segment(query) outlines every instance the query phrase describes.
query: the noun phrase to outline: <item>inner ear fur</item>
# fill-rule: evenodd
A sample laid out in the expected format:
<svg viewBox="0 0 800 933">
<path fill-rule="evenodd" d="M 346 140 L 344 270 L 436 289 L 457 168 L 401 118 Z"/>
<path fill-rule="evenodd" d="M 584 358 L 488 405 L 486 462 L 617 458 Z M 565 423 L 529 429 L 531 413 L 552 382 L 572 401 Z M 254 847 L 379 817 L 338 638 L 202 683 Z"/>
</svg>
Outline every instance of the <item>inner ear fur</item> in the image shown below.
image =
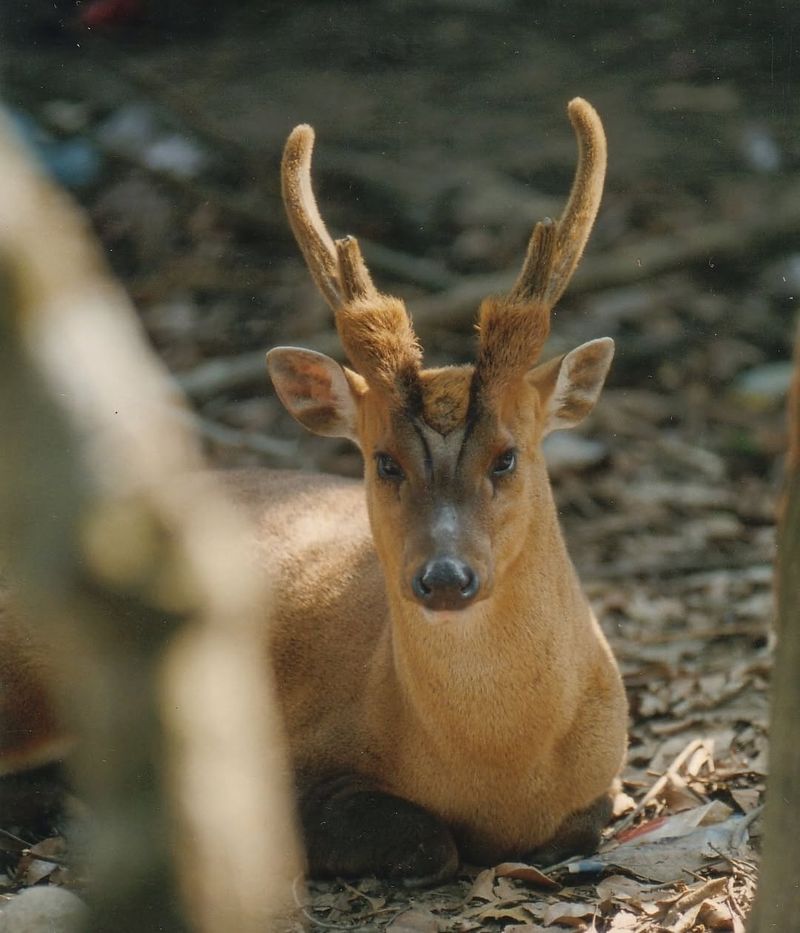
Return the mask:
<svg viewBox="0 0 800 933">
<path fill-rule="evenodd" d="M 289 347 L 278 347 L 267 352 L 267 367 L 277 394 L 287 410 L 300 424 L 313 433 L 325 436 L 345 437 L 358 444 L 358 400 L 367 388 L 364 381 L 358 374 L 347 369 L 328 356 L 311 350 Z"/>
<path fill-rule="evenodd" d="M 527 374 L 526 379 L 538 392 L 541 400 L 544 423 L 542 437 L 555 430 L 574 427 L 582 421 L 593 409 L 599 397 L 614 355 L 614 341 L 610 338 L 600 338 L 581 345 L 567 354 L 536 367 Z"/>
</svg>

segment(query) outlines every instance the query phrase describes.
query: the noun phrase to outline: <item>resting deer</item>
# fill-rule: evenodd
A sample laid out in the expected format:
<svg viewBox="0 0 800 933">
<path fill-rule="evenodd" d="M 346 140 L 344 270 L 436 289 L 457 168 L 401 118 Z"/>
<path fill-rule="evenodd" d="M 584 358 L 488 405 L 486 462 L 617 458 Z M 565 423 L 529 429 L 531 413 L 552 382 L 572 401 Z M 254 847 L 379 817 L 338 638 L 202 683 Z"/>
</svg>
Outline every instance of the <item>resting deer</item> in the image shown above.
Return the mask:
<svg viewBox="0 0 800 933">
<path fill-rule="evenodd" d="M 243 505 L 257 517 L 259 557 L 276 572 L 276 609 L 266 635 L 286 724 L 311 875 L 378 875 L 418 881 L 440 880 L 454 873 L 461 858 L 481 864 L 516 856 L 547 862 L 595 847 L 611 811 L 611 793 L 625 752 L 626 704 L 618 669 L 577 580 L 562 537 L 539 442 L 547 433 L 579 423 L 594 406 L 611 363 L 613 341 L 597 339 L 545 364 L 535 365 L 549 331 L 549 316 L 580 259 L 599 205 L 607 157 L 602 124 L 591 106 L 577 98 L 568 109 L 581 148 L 576 178 L 562 219 L 536 224 L 520 276 L 507 296 L 487 298 L 480 308 L 476 365 L 421 369 L 421 352 L 403 303 L 376 290 L 352 236 L 333 242 L 320 218 L 309 181 L 313 131 L 299 125 L 288 138 L 282 168 L 284 198 L 292 227 L 318 288 L 334 311 L 337 329 L 352 369 L 312 351 L 282 347 L 268 353 L 269 370 L 278 395 L 296 420 L 317 434 L 350 438 L 361 448 L 365 463 L 365 483 L 286 472 L 256 471 L 238 475 L 233 483 Z"/>
<path fill-rule="evenodd" d="M 284 405 L 301 424 L 317 434 L 350 437 L 365 456 L 365 484 L 287 476 L 279 496 L 270 488 L 264 543 L 280 555 L 280 604 L 271 642 L 300 788 L 300 803 L 312 872 L 440 877 L 452 872 L 460 855 L 479 863 L 522 854 L 545 861 L 595 846 L 610 814 L 609 791 L 621 765 L 625 745 L 626 705 L 617 667 L 576 578 L 559 527 L 539 441 L 551 430 L 574 426 L 590 412 L 601 390 L 614 351 L 611 339 L 595 340 L 543 365 L 534 366 L 548 334 L 550 313 L 578 263 L 599 206 L 606 163 L 605 138 L 599 118 L 586 102 L 576 98 L 568 107 L 581 150 L 576 179 L 561 221 L 536 224 L 521 273 L 509 295 L 485 299 L 480 310 L 477 364 L 426 370 L 404 304 L 375 290 L 354 238 L 331 241 L 318 212 L 309 182 L 313 131 L 301 125 L 289 136 L 282 165 L 284 198 L 292 227 L 318 288 L 330 305 L 352 370 L 307 349 L 279 348 L 268 353 L 269 374 Z"/>
</svg>

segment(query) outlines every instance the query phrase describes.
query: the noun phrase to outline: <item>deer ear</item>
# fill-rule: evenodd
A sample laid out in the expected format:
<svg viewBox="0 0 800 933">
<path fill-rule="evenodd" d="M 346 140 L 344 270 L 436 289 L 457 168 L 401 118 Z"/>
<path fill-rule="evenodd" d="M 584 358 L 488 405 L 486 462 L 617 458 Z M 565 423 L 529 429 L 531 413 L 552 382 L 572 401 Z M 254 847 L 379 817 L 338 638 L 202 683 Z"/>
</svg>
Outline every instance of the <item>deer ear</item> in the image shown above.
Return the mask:
<svg viewBox="0 0 800 933">
<path fill-rule="evenodd" d="M 278 347 L 267 352 L 267 366 L 275 389 L 283 405 L 296 420 L 311 432 L 319 435 L 345 437 L 358 444 L 357 423 L 357 398 L 363 391 L 363 380 L 356 374 L 347 370 L 329 357 L 314 351 L 289 347 Z"/>
<path fill-rule="evenodd" d="M 564 356 L 532 369 L 527 376 L 528 381 L 539 391 L 543 406 L 544 425 L 542 437 L 555 430 L 574 427 L 590 413 L 596 403 L 602 389 L 614 355 L 614 341 L 610 338 L 601 338 L 583 344 Z"/>
</svg>

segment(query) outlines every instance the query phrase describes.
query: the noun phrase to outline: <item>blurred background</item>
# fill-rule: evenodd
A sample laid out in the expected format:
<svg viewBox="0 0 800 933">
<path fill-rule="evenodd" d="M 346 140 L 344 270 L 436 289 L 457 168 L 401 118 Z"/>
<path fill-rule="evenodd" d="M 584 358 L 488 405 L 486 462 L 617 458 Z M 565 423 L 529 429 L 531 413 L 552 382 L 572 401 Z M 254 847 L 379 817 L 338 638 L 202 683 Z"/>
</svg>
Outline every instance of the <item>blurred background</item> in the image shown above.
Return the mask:
<svg viewBox="0 0 800 933">
<path fill-rule="evenodd" d="M 509 287 L 535 221 L 560 212 L 573 178 L 576 150 L 565 106 L 575 94 L 592 101 L 605 123 L 610 148 L 606 194 L 582 267 L 555 313 L 547 357 L 604 334 L 617 340 L 617 358 L 597 411 L 579 430 L 549 438 L 547 455 L 571 552 L 621 662 L 634 714 L 628 781 L 646 780 L 700 729 L 748 767 L 725 779 L 709 772 L 708 779 L 742 810 L 756 806 L 763 788 L 774 509 L 785 439 L 783 410 L 800 287 L 800 6 L 784 1 L 651 4 L 480 0 L 407 0 L 201 3 L 178 0 L 33 0 L 2 5 L 3 97 L 32 153 L 83 204 L 115 272 L 133 298 L 149 339 L 191 401 L 213 465 L 265 465 L 360 474 L 360 456 L 345 442 L 308 436 L 284 412 L 269 387 L 262 357 L 275 344 L 296 344 L 341 357 L 328 308 L 316 292 L 288 229 L 279 195 L 279 162 L 284 139 L 296 123 L 309 122 L 318 132 L 313 173 L 321 211 L 334 235 L 358 235 L 379 288 L 406 298 L 430 365 L 472 359 L 474 315 L 482 295 Z"/>
</svg>

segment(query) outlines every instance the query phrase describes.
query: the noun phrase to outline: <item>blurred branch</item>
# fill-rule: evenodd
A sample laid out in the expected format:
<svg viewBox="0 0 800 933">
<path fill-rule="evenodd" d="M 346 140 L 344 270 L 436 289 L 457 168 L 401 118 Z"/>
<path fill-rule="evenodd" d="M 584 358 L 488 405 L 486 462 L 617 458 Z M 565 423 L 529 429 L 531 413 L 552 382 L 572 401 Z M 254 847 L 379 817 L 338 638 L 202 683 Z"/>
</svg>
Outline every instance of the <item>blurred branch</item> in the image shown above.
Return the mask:
<svg viewBox="0 0 800 933">
<path fill-rule="evenodd" d="M 109 279 L 83 221 L 65 197 L 34 172 L 4 122 L 0 127 L 0 413 L 5 435 L 0 451 L 0 526 L 18 599 L 58 668 L 62 714 L 73 722 L 80 740 L 74 771 L 92 812 L 93 930 L 196 929 L 213 933 L 278 929 L 276 916 L 293 908 L 292 882 L 301 869 L 262 636 L 268 604 L 263 582 L 252 570 L 251 529 L 224 497 L 213 476 L 204 474 L 195 436 L 173 418 L 174 388 L 147 348 L 124 293 Z"/>
<path fill-rule="evenodd" d="M 788 409 L 789 444 L 785 493 L 781 508 L 778 541 L 777 587 L 778 591 L 778 630 L 773 673 L 770 736 L 770 762 L 767 789 L 763 855 L 759 888 L 748 929 L 752 933 L 786 929 L 794 922 L 788 919 L 800 917 L 800 885 L 797 880 L 797 867 L 800 862 L 800 725 L 797 720 L 800 707 L 800 545 L 800 328 L 795 345 L 795 368 Z"/>
</svg>

